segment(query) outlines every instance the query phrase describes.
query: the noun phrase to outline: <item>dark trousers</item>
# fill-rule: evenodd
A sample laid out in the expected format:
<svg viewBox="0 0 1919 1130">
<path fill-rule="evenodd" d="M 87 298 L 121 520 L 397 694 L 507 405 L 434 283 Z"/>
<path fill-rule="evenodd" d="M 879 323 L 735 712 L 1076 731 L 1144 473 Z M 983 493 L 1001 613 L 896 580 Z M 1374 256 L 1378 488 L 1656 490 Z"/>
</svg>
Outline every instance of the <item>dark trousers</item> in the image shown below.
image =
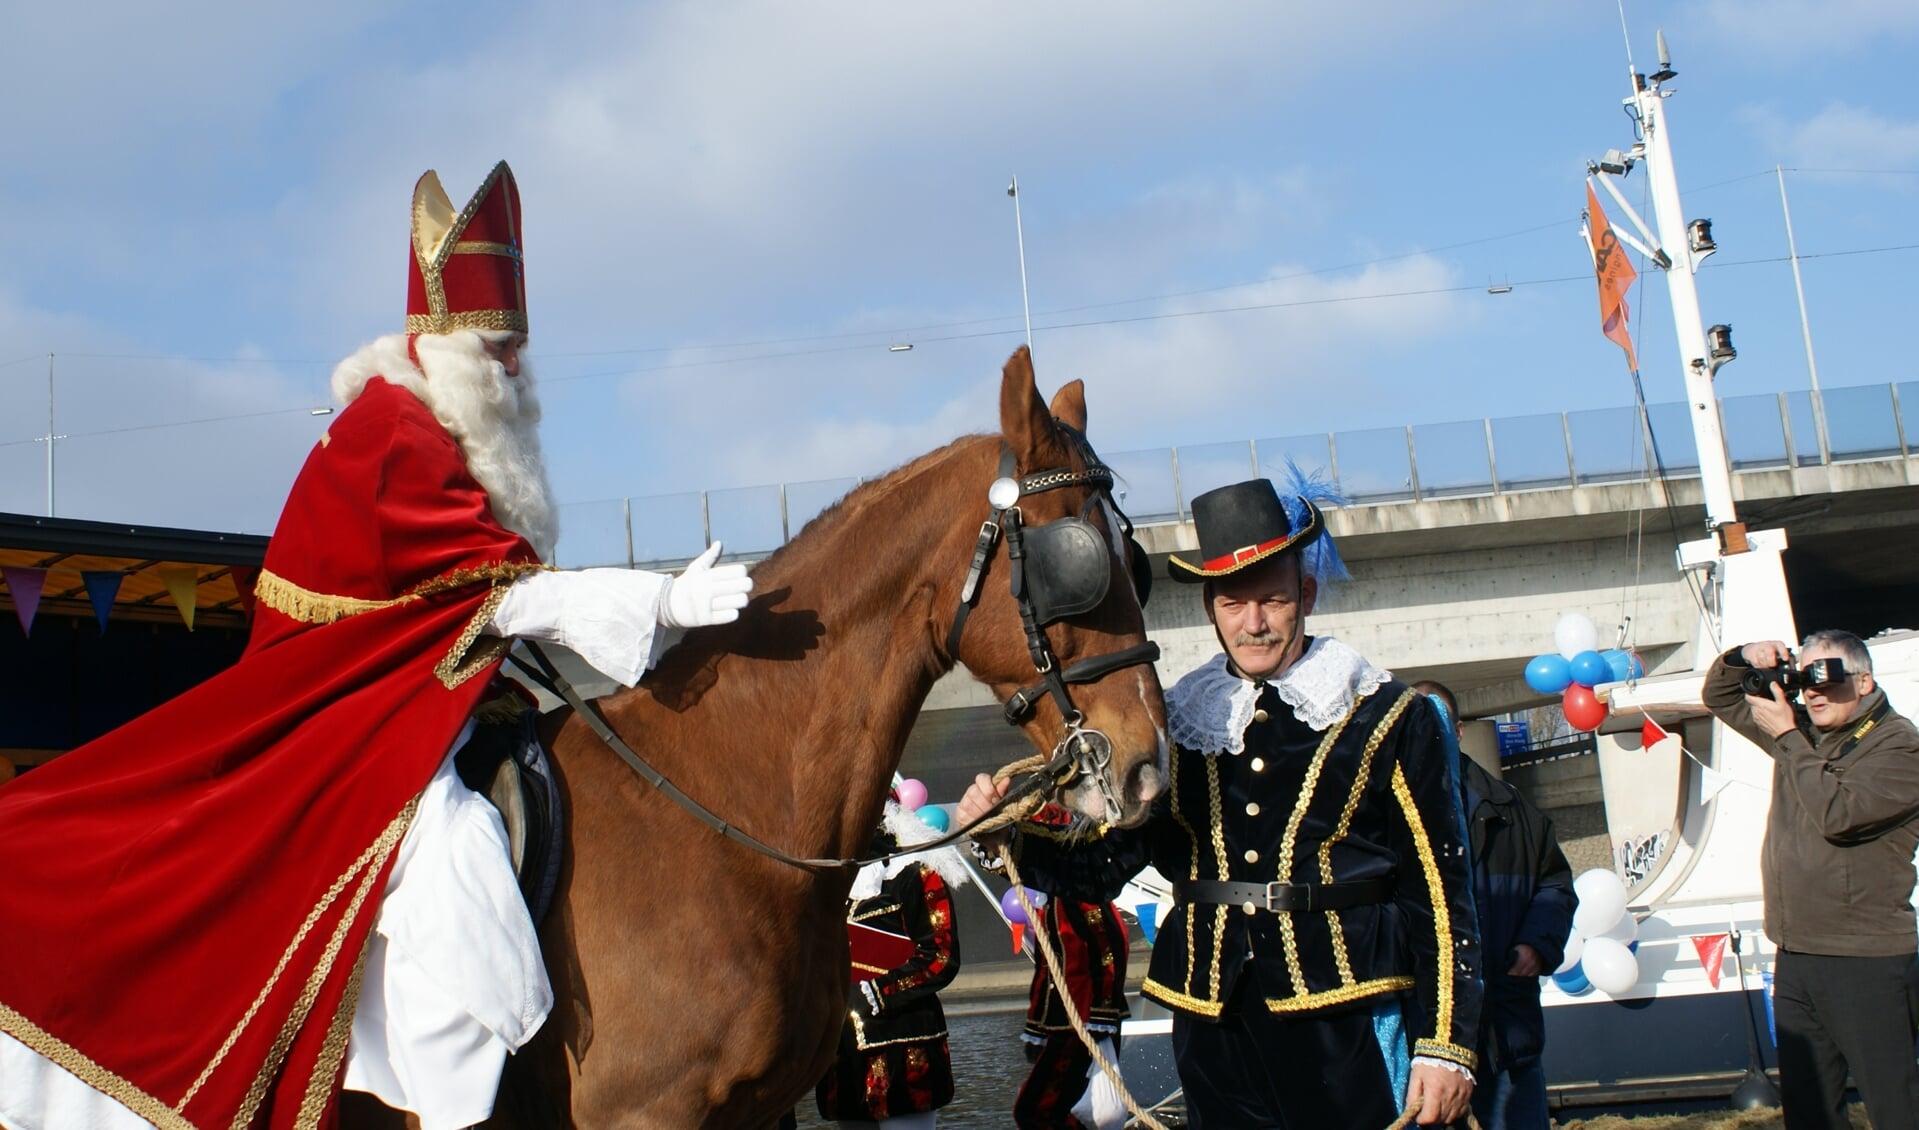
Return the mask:
<svg viewBox="0 0 1919 1130">
<path fill-rule="evenodd" d="M 1912 955 L 1892 957 L 1854 957 L 1815 955 L 1781 950 L 1776 961 L 1773 990 L 1784 1121 L 1787 1130 L 1848 1130 L 1844 1099 L 1848 1069 L 1861 1094 L 1874 1130 L 1911 1130 L 1919 1127 L 1919 1066 L 1915 1065 L 1914 1033 L 1919 1023 L 1919 959 Z"/>
<path fill-rule="evenodd" d="M 1177 1011 L 1171 1037 L 1191 1130 L 1382 1130 L 1398 1117 L 1398 1104 L 1368 1008 L 1360 1007 L 1325 1015 L 1285 1018 L 1266 1009 L 1254 969 L 1245 968 L 1217 1024 Z"/>
<path fill-rule="evenodd" d="M 1017 1096 L 1013 1111 L 1014 1124 L 1020 1130 L 1084 1130 L 1084 1125 L 1070 1112 L 1084 1094 L 1089 1083 L 1088 1072 L 1093 1063 L 1092 1056 L 1075 1032 L 1053 1034 L 1037 1047 L 1027 1045 L 1033 1067 Z"/>
</svg>

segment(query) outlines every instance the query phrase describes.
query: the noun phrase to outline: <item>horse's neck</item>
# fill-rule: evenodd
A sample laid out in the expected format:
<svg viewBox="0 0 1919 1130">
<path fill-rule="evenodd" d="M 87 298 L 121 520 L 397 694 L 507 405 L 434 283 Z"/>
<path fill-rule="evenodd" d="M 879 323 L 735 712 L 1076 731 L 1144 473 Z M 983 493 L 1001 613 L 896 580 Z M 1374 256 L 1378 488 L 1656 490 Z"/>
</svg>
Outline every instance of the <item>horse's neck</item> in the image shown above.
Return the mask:
<svg viewBox="0 0 1919 1130">
<path fill-rule="evenodd" d="M 869 843 L 882 799 L 918 711 L 945 666 L 935 649 L 929 624 L 944 617 L 933 595 L 960 578 L 943 576 L 966 565 L 954 516 L 973 508 L 964 486 L 983 496 L 986 456 L 961 443 L 861 489 L 754 573 L 756 604 L 732 629 L 688 637 L 637 690 L 616 695 L 612 705 L 657 749 L 666 742 L 676 773 L 701 778 L 730 795 L 722 815 L 797 854 L 859 855 Z"/>
</svg>

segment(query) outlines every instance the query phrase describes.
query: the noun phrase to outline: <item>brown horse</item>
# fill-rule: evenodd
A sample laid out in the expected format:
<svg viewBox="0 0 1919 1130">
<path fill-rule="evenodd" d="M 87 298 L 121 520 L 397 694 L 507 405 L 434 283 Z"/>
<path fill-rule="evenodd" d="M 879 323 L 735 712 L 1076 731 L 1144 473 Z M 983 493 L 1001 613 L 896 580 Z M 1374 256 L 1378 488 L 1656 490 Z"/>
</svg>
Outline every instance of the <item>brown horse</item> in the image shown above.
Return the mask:
<svg viewBox="0 0 1919 1130">
<path fill-rule="evenodd" d="M 946 648 L 1005 449 L 1021 474 L 1086 471 L 1084 390 L 1073 381 L 1046 406 L 1023 348 L 1004 367 L 1000 436 L 968 436 L 857 489 L 755 570 L 756 598 L 734 626 L 691 634 L 638 687 L 597 700 L 613 730 L 672 782 L 738 828 L 796 857 L 854 857 L 867 848 L 909 732 L 934 682 L 958 661 L 1003 699 L 1039 679 L 1010 585 L 1006 544 L 996 547 L 954 656 Z M 843 911 L 853 869 L 804 870 L 725 840 L 642 781 L 569 710 L 545 720 L 571 823 L 557 900 L 540 937 L 557 1001 L 541 1032 L 509 1068 L 493 1124 L 538 1125 L 537 1110 L 577 1127 L 766 1128 L 810 1091 L 835 1056 L 850 978 Z M 1113 746 L 1106 782 L 1082 778 L 1064 800 L 1098 818 L 1137 824 L 1162 783 L 1167 747 L 1160 687 L 1151 664 L 1134 664 L 1071 688 L 1073 705 Z M 1106 594 L 1096 607 L 1042 629 L 1061 667 L 1146 642 L 1126 557 L 1114 548 Z M 1019 499 L 1025 528 L 1080 514 L 1111 532 L 1095 486 L 1076 483 Z M 1059 707 L 1043 696 L 1023 731 L 1038 749 L 1051 753 L 1067 731 Z"/>
</svg>

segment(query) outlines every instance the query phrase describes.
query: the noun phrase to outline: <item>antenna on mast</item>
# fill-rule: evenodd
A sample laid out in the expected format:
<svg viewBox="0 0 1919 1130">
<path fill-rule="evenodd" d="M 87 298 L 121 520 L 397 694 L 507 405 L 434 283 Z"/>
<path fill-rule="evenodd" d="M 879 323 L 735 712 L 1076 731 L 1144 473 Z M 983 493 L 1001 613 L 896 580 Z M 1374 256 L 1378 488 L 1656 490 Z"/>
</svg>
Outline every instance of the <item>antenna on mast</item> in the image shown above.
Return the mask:
<svg viewBox="0 0 1919 1130">
<path fill-rule="evenodd" d="M 1655 32 L 1659 69 L 1650 78 L 1653 83 L 1662 83 L 1676 76 L 1677 72 L 1672 68 L 1669 51 L 1663 35 L 1663 29 Z"/>
</svg>

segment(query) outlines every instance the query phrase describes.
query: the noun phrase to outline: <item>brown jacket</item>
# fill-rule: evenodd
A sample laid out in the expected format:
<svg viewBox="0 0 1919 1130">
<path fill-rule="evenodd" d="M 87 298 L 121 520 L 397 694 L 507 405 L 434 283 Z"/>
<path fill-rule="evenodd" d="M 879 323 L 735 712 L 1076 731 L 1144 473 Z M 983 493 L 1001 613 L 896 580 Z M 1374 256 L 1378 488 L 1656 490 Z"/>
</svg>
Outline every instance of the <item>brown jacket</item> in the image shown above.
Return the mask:
<svg viewBox="0 0 1919 1130">
<path fill-rule="evenodd" d="M 1778 946 L 1795 952 L 1844 956 L 1899 956 L 1919 950 L 1912 899 L 1915 883 L 1914 853 L 1919 844 L 1919 732 L 1909 720 L 1887 707 L 1875 721 L 1873 717 L 1885 703 L 1884 691 L 1874 688 L 1847 724 L 1831 731 L 1816 730 L 1801 712 L 1801 727 L 1774 740 L 1757 727 L 1738 681 L 1747 667 L 1736 649 L 1717 659 L 1706 677 L 1702 698 L 1711 712 L 1774 759 L 1771 803 L 1762 858 L 1765 932 Z"/>
</svg>

